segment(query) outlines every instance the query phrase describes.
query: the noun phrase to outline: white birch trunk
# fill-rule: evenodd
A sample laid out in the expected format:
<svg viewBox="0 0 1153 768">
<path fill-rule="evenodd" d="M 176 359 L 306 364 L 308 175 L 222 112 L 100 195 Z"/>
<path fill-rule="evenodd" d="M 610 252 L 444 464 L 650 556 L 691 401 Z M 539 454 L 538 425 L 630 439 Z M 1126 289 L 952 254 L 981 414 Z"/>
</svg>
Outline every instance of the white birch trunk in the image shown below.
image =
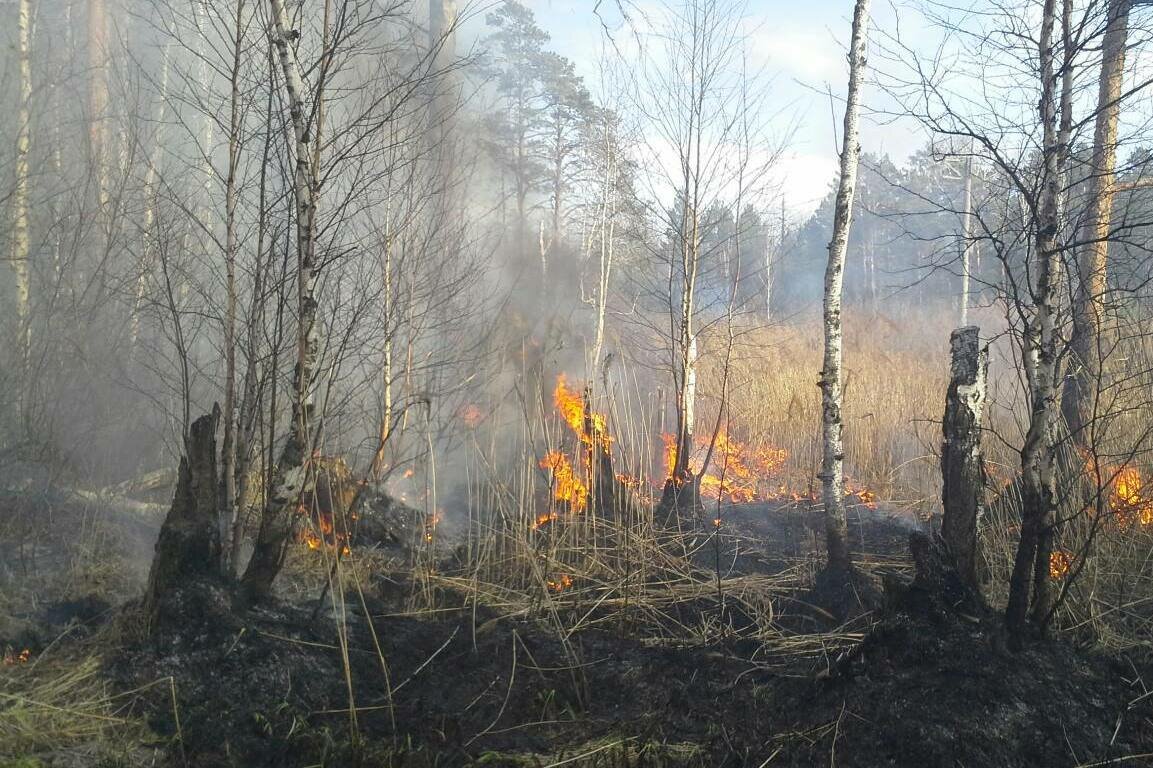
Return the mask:
<svg viewBox="0 0 1153 768">
<path fill-rule="evenodd" d="M 960 303 L 960 327 L 968 327 L 968 312 L 970 303 L 972 235 L 973 230 L 972 213 L 972 178 L 973 162 L 970 148 L 970 154 L 966 161 L 963 196 L 962 247 L 962 279 Z"/>
<path fill-rule="evenodd" d="M 30 138 L 30 103 L 32 92 L 31 80 L 30 35 L 31 13 L 30 0 L 19 0 L 17 22 L 19 85 L 19 103 L 17 111 L 16 160 L 12 207 L 12 239 L 10 261 L 14 274 L 16 294 L 16 320 L 22 366 L 26 365 L 31 347 L 30 310 L 30 277 L 29 258 L 30 248 L 28 202 Z"/>
<path fill-rule="evenodd" d="M 239 543 L 233 536 L 239 531 L 238 521 L 240 510 L 237 504 L 237 480 L 236 401 L 237 295 L 236 284 L 238 172 L 240 149 L 240 78 L 243 41 L 245 0 L 236 0 L 233 33 L 233 56 L 231 64 L 228 151 L 228 169 L 225 188 L 225 246 L 226 288 L 225 339 L 224 426 L 221 450 L 223 511 L 226 524 L 224 535 L 225 564 L 230 567 L 233 560 L 232 551 Z"/>
<path fill-rule="evenodd" d="M 297 361 L 294 373 L 294 394 L 289 432 L 276 467 L 254 550 L 242 580 L 243 592 L 249 601 L 266 597 L 279 570 L 294 527 L 294 506 L 307 487 L 311 434 L 320 428 L 313 424 L 314 408 L 312 387 L 319 349 L 316 290 L 319 275 L 314 252 L 315 220 L 315 182 L 303 79 L 292 43 L 296 34 L 290 23 L 284 0 L 270 0 L 273 25 L 273 39 L 283 72 L 295 143 L 294 195 L 296 206 L 296 241 L 298 256 L 298 312 Z"/>
<path fill-rule="evenodd" d="M 167 106 L 171 51 L 170 39 L 163 47 L 158 99 L 152 116 L 156 130 L 149 155 L 143 184 L 144 208 L 141 225 L 143 245 L 130 322 L 129 343 L 130 361 L 136 350 L 140 331 L 140 316 L 152 269 L 154 245 L 153 230 L 155 219 L 155 190 L 158 171 L 159 151 L 164 144 L 165 134 L 164 130 Z"/>
<path fill-rule="evenodd" d="M 106 134 L 105 123 L 108 101 L 108 91 L 106 66 L 107 54 L 106 36 L 107 28 L 105 0 L 88 0 L 88 33 L 87 40 L 88 72 L 88 93 L 90 158 L 96 175 L 97 191 L 97 202 L 102 212 L 107 205 L 109 185 L 106 152 Z"/>
<path fill-rule="evenodd" d="M 1047 619 L 1050 597 L 1049 563 L 1055 507 L 1056 486 L 1054 469 L 1053 418 L 1056 410 L 1057 336 L 1055 325 L 1055 283 L 1060 265 L 1059 235 L 1061 187 L 1061 157 L 1068 140 L 1067 129 L 1058 130 L 1053 34 L 1056 14 L 1056 0 L 1045 0 L 1039 46 L 1041 93 L 1039 108 L 1043 132 L 1042 163 L 1043 176 L 1034 235 L 1037 265 L 1033 323 L 1026 331 L 1026 359 L 1031 409 L 1030 420 L 1021 453 L 1023 502 L 1021 534 L 1011 577 L 1006 619 L 1011 631 L 1019 635 L 1030 606 L 1030 586 L 1033 592 L 1032 605 L 1034 620 Z"/>
<path fill-rule="evenodd" d="M 859 140 L 860 91 L 866 62 L 866 53 L 869 0 L 856 0 L 849 57 L 850 71 L 844 119 L 843 139 L 833 232 L 830 244 L 824 287 L 824 330 L 825 338 L 823 368 L 821 373 L 823 454 L 820 474 L 825 513 L 829 571 L 848 571 L 852 567 L 848 545 L 846 509 L 844 501 L 842 395 L 842 303 L 845 260 L 851 223 L 860 151 Z"/>
</svg>

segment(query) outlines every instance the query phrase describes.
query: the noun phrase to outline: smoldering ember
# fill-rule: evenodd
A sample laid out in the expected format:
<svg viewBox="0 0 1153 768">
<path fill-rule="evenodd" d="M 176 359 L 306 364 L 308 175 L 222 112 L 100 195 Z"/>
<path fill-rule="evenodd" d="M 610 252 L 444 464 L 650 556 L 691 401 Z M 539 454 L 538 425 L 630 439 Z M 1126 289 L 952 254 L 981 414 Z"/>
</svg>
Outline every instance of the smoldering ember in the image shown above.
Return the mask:
<svg viewBox="0 0 1153 768">
<path fill-rule="evenodd" d="M 188 0 L 4 0 L 0 11 L 0 569 L 0 768 L 699 767 L 1128 768 L 1153 761 L 1153 0 Z"/>
</svg>

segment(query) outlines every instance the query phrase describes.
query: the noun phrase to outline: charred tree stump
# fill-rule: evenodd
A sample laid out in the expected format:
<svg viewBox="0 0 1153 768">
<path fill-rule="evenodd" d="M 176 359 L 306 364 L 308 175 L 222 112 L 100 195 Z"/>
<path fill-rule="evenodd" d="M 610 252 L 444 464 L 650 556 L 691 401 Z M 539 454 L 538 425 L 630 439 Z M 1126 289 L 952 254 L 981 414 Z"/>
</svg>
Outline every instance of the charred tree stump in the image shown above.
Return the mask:
<svg viewBox="0 0 1153 768">
<path fill-rule="evenodd" d="M 151 566 L 143 604 L 149 627 L 156 630 L 166 606 L 175 594 L 187 586 L 208 579 L 218 579 L 221 572 L 221 554 L 216 443 L 215 436 L 220 409 L 215 407 L 213 413 L 198 418 L 191 426 L 180 463 L 177 484 L 172 503 L 160 532 Z"/>
<path fill-rule="evenodd" d="M 977 537 L 977 526 L 983 512 L 985 479 L 981 443 L 981 429 L 986 392 L 988 353 L 980 347 L 979 330 L 975 325 L 956 329 L 950 337 L 952 364 L 942 428 L 943 436 L 941 465 L 943 480 L 942 498 L 943 512 L 941 538 L 961 578 L 969 588 L 979 593 L 982 569 Z"/>
<path fill-rule="evenodd" d="M 657 524 L 672 528 L 690 521 L 698 525 L 703 516 L 704 509 L 700 494 L 699 479 L 690 471 L 686 471 L 683 478 L 667 478 L 663 487 L 662 494 L 654 514 Z"/>
</svg>

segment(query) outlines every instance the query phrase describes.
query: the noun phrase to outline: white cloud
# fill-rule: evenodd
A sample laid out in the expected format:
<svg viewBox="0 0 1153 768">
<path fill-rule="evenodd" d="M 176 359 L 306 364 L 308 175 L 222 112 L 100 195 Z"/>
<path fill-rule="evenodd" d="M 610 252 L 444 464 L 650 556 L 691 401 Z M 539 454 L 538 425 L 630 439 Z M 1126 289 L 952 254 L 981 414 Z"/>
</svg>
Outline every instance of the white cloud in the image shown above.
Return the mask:
<svg viewBox="0 0 1153 768">
<path fill-rule="evenodd" d="M 826 82 L 839 84 L 846 79 L 846 65 L 843 52 L 827 30 L 820 28 L 813 29 L 787 25 L 762 26 L 751 32 L 749 39 L 749 50 L 769 72 L 781 73 L 797 80 L 806 85 L 819 88 Z"/>
</svg>

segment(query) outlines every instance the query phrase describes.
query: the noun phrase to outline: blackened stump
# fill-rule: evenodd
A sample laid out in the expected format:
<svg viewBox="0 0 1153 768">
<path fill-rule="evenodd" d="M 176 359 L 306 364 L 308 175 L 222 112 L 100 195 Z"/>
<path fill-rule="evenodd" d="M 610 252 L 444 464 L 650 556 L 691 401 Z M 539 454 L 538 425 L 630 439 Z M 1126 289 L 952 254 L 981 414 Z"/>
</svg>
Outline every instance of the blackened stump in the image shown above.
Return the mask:
<svg viewBox="0 0 1153 768">
<path fill-rule="evenodd" d="M 951 375 L 942 425 L 943 439 L 941 459 L 943 516 L 941 536 L 959 575 L 969 588 L 978 592 L 981 580 L 981 558 L 978 550 L 977 527 L 983 511 L 985 478 L 981 445 L 981 430 L 986 391 L 988 356 L 987 350 L 980 347 L 979 328 L 970 326 L 954 330 L 950 339 L 952 360 Z"/>
<path fill-rule="evenodd" d="M 220 409 L 215 407 L 213 413 L 199 418 L 192 423 L 180 464 L 177 485 L 171 506 L 160 532 L 151 566 L 143 605 L 149 626 L 156 630 L 165 603 L 175 593 L 190 583 L 205 579 L 217 579 L 221 571 L 221 553 L 215 433 Z"/>
</svg>

